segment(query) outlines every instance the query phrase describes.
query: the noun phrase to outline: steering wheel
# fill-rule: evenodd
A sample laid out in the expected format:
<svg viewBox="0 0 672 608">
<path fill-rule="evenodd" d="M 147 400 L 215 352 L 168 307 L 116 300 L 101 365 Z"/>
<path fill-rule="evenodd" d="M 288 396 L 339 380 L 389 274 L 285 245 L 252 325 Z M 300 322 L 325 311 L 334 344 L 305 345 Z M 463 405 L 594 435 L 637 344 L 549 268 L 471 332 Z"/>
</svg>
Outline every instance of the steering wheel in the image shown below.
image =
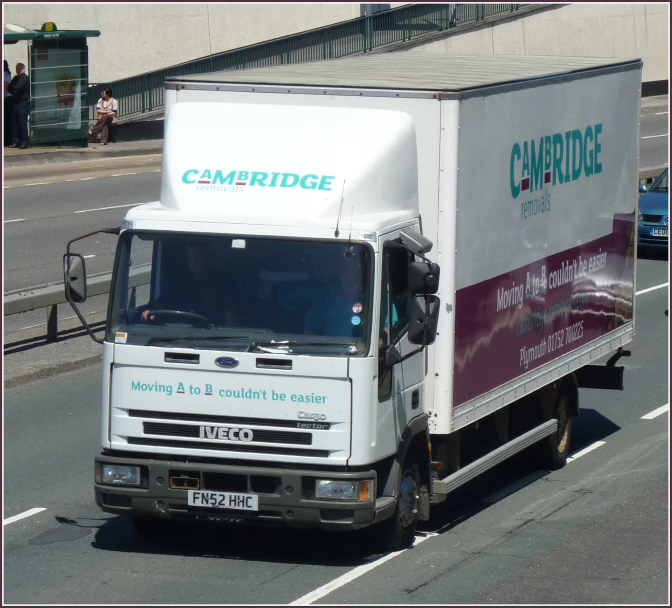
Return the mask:
<svg viewBox="0 0 672 608">
<path fill-rule="evenodd" d="M 209 319 L 201 315 L 186 311 L 162 309 L 152 311 L 150 310 L 148 318 L 149 322 L 167 323 L 172 319 L 173 322 L 182 323 L 199 324 L 197 325 L 207 327 L 210 323 Z"/>
</svg>

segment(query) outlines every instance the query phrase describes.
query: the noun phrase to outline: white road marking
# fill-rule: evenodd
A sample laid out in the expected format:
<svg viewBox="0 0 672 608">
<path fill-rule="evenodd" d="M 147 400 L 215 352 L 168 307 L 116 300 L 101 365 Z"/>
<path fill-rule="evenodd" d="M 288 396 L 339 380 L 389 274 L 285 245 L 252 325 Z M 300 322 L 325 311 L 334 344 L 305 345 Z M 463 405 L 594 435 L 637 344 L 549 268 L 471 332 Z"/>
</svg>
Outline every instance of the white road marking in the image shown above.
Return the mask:
<svg viewBox="0 0 672 608">
<path fill-rule="evenodd" d="M 636 295 L 639 295 L 653 291 L 661 288 L 666 287 L 670 284 L 668 283 L 664 283 L 659 285 L 649 288 L 636 292 L 635 296 Z"/>
<path fill-rule="evenodd" d="M 115 206 L 100 208 L 91 209 L 75 211 L 74 214 L 97 211 L 114 209 L 121 208 L 137 206 L 143 203 L 136 203 L 134 204 L 127 204 L 123 205 Z"/>
<path fill-rule="evenodd" d="M 664 115 L 670 113 L 667 111 L 662 111 L 664 112 L 659 112 L 653 114 L 655 115 Z"/>
<path fill-rule="evenodd" d="M 41 323 L 34 325 L 23 327 L 12 331 L 11 333 L 15 333 L 21 331 L 35 328 L 47 325 L 46 321 L 45 323 Z M 104 310 L 99 311 L 94 311 L 86 313 L 85 316 L 90 316 L 104 312 L 107 312 Z M 76 315 L 60 318 L 61 322 L 62 321 L 78 318 Z"/>
<path fill-rule="evenodd" d="M 34 508 L 25 512 L 8 518 L 3 520 L 3 526 L 13 523 L 20 520 L 31 516 L 46 510 L 46 508 Z"/>
<path fill-rule="evenodd" d="M 4 223 L 6 223 L 19 222 L 26 221 L 27 218 L 21 218 L 23 219 L 5 220 Z"/>
<path fill-rule="evenodd" d="M 669 404 L 665 404 L 667 405 L 662 406 L 643 416 L 640 418 L 646 420 L 650 420 L 655 418 L 660 415 L 669 411 Z"/>
<path fill-rule="evenodd" d="M 593 444 L 576 453 L 572 456 L 567 458 L 567 463 L 572 462 L 582 456 L 606 444 L 606 442 L 602 441 L 598 441 Z"/>
<path fill-rule="evenodd" d="M 138 172 L 130 172 L 128 173 L 113 174 L 109 176 L 111 177 L 121 176 L 130 175 L 135 175 L 140 173 Z"/>
<path fill-rule="evenodd" d="M 290 603 L 289 605 L 304 605 L 311 604 L 341 587 L 353 581 L 386 562 L 387 562 L 408 550 L 406 549 L 393 552 L 369 563 L 359 566 L 319 588 Z M 434 533 L 426 533 L 426 535 L 415 537 L 414 547 L 428 539 L 438 534 Z"/>
<path fill-rule="evenodd" d="M 51 182 L 38 182 L 34 183 L 22 184 L 25 186 L 45 185 L 47 185 L 53 183 Z"/>
<path fill-rule="evenodd" d="M 88 259 L 96 257 L 96 255 L 94 254 L 90 254 L 92 255 L 87 255 L 83 256 L 84 259 Z"/>
<path fill-rule="evenodd" d="M 643 136 L 642 135 L 641 139 L 646 139 L 664 137 L 668 137 L 668 134 L 657 134 L 659 135 Z"/>
</svg>

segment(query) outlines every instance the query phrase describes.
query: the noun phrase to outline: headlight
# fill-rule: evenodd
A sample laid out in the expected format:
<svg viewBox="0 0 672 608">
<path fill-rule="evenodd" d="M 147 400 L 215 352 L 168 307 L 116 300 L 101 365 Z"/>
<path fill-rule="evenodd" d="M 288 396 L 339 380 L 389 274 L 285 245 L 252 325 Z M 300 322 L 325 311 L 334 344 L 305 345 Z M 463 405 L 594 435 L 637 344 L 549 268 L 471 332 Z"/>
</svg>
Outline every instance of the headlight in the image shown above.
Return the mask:
<svg viewBox="0 0 672 608">
<path fill-rule="evenodd" d="M 321 480 L 316 480 L 315 497 L 319 499 L 349 500 L 353 501 L 368 502 L 373 500 L 373 480 L 358 481 L 342 480 Z"/>
<path fill-rule="evenodd" d="M 96 480 L 98 483 L 123 486 L 141 486 L 141 471 L 139 466 L 133 466 L 106 464 L 101 464 L 100 475 L 96 475 Z"/>
<path fill-rule="evenodd" d="M 640 209 L 638 207 L 638 220 L 641 221 L 642 219 L 642 214 Z"/>
</svg>

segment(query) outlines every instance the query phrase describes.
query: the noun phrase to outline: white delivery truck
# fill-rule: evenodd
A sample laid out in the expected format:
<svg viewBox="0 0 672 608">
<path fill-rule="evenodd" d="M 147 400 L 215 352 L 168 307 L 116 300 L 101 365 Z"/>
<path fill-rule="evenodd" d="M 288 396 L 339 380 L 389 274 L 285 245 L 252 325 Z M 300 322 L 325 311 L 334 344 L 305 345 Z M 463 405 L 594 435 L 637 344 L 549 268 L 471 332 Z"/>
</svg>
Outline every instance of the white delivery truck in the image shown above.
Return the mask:
<svg viewBox="0 0 672 608">
<path fill-rule="evenodd" d="M 329 61 L 169 78 L 166 83 L 165 134 L 160 201 L 129 209 L 121 227 L 107 230 L 119 234 L 103 348 L 101 453 L 95 458 L 95 497 L 103 511 L 130 516 L 140 533 L 158 534 L 177 518 L 206 518 L 341 530 L 361 529 L 374 524 L 390 548 L 410 544 L 417 523 L 457 487 L 526 447 L 540 467 L 561 468 L 567 456 L 572 418 L 579 415 L 579 387 L 622 389 L 623 368 L 614 365 L 634 336 L 634 265 L 641 60 L 547 57 L 458 56 L 399 52 Z M 64 260 L 66 292 L 74 306 L 87 298 L 84 262 L 69 242 Z M 612 353 L 606 366 L 595 360 Z"/>
</svg>

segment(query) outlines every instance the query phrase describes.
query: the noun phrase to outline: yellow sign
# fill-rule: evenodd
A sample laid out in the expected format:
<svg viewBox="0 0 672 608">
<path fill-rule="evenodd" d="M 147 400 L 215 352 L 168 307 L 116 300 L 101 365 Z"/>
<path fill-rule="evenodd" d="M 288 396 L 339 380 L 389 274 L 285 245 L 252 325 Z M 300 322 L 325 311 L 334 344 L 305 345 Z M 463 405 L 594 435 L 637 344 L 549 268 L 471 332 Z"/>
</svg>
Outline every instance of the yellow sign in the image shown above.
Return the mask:
<svg viewBox="0 0 672 608">
<path fill-rule="evenodd" d="M 54 22 L 45 22 L 42 27 L 40 31 L 47 32 L 53 32 L 57 31 L 57 28 Z"/>
</svg>

